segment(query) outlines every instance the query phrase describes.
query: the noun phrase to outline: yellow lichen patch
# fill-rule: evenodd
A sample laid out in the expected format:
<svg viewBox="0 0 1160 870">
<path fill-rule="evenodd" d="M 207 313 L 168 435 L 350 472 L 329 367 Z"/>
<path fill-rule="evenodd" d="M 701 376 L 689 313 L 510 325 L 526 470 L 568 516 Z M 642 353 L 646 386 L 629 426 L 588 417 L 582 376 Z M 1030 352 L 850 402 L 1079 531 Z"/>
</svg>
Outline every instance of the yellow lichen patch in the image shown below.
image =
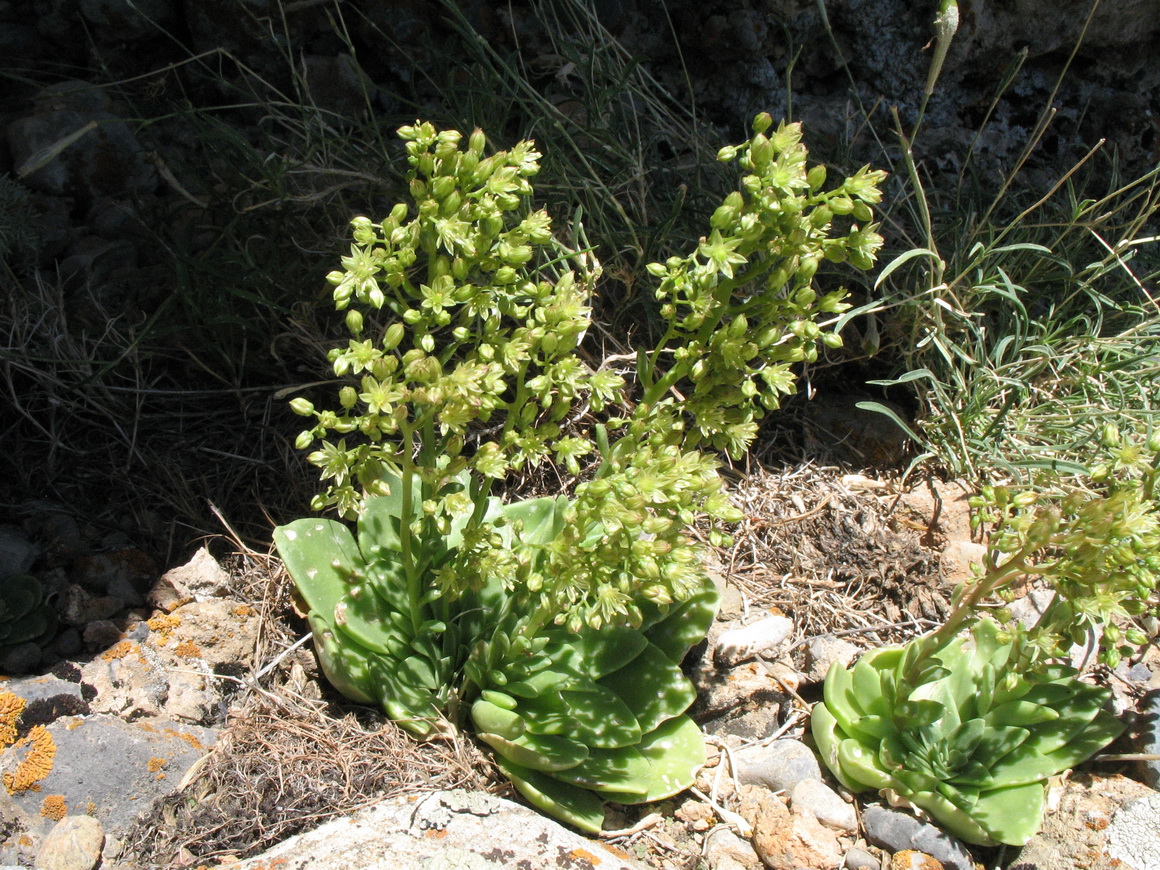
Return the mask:
<svg viewBox="0 0 1160 870">
<path fill-rule="evenodd" d="M 48 795 L 43 799 L 40 812 L 41 816 L 57 821 L 63 818 L 67 813 L 67 807 L 63 796 L 59 795 Z"/>
<path fill-rule="evenodd" d="M 242 603 L 234 607 L 232 611 L 233 614 L 241 618 L 248 618 L 254 614 L 254 610 L 250 605 Z"/>
<path fill-rule="evenodd" d="M 157 613 L 145 622 L 148 627 L 159 635 L 159 642 L 164 645 L 168 642 L 174 629 L 176 629 L 181 623 L 181 618 L 177 616 L 168 614 Z"/>
<path fill-rule="evenodd" d="M 0 693 L 0 750 L 15 742 L 17 734 L 16 725 L 26 705 L 25 700 L 11 692 L 5 691 Z"/>
<path fill-rule="evenodd" d="M 204 751 L 205 747 L 199 739 L 192 734 L 181 732 L 171 728 L 166 728 L 163 733 L 167 736 L 174 737 L 183 740 L 188 743 L 191 747 L 200 751 Z"/>
<path fill-rule="evenodd" d="M 602 861 L 597 856 L 581 848 L 576 848 L 569 853 L 569 857 L 574 861 L 583 861 L 594 867 L 599 865 Z"/>
<path fill-rule="evenodd" d="M 167 766 L 168 760 L 163 757 L 151 757 L 147 763 L 147 767 L 150 772 L 155 773 Z"/>
<path fill-rule="evenodd" d="M 136 646 L 132 641 L 126 640 L 122 640 L 111 647 L 102 654 L 102 658 L 106 661 L 111 661 L 123 658 L 136 650 Z"/>
<path fill-rule="evenodd" d="M 193 659 L 201 656 L 201 651 L 197 645 L 192 642 L 187 640 L 178 644 L 174 650 L 175 654 L 179 657 L 185 659 Z"/>
<path fill-rule="evenodd" d="M 39 725 L 32 728 L 28 735 L 14 745 L 14 751 L 26 746 L 30 747 L 14 773 L 4 773 L 3 782 L 10 796 L 32 789 L 38 788 L 37 784 L 51 772 L 56 751 L 56 745 L 51 735 L 43 726 Z"/>
</svg>

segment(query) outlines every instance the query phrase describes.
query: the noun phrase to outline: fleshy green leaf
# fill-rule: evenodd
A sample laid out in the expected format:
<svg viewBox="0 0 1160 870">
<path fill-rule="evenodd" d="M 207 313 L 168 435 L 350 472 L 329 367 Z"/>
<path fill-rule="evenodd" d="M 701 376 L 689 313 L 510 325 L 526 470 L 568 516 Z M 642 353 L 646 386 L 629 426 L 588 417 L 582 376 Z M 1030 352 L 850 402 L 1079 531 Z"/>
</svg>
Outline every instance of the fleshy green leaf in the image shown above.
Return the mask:
<svg viewBox="0 0 1160 870">
<path fill-rule="evenodd" d="M 592 791 L 562 782 L 542 772 L 523 767 L 501 756 L 496 759 L 498 766 L 525 799 L 544 812 L 590 834 L 597 834 L 601 831 L 604 821 L 603 801 Z"/>
<path fill-rule="evenodd" d="M 634 714 L 643 733 L 651 732 L 664 721 L 682 713 L 691 705 L 696 695 L 696 689 L 680 669 L 656 646 L 649 644 L 628 664 L 602 678 L 598 683 L 617 694 Z"/>
<path fill-rule="evenodd" d="M 577 766 L 589 756 L 589 750 L 584 744 L 561 736 L 540 735 L 532 733 L 525 733 L 511 740 L 495 734 L 481 732 L 477 736 L 492 747 L 497 753 L 523 767 L 546 772 L 562 771 Z"/>
<path fill-rule="evenodd" d="M 571 681 L 568 687 L 530 699 L 520 699 L 517 710 L 524 719 L 529 731 L 540 734 L 566 734 L 592 748 L 615 748 L 637 744 L 643 734 L 634 711 L 615 693 L 602 685 L 588 681 Z"/>
<path fill-rule="evenodd" d="M 649 803 L 665 799 L 679 793 L 694 783 L 699 769 L 705 762 L 704 738 L 700 729 L 690 717 L 683 715 L 667 721 L 641 740 L 637 750 L 650 762 L 647 780 L 636 783 L 646 789 L 643 795 L 613 792 L 604 792 L 605 796 L 620 803 L 628 804 Z"/>
<path fill-rule="evenodd" d="M 587 759 L 574 767 L 553 774 L 558 779 L 580 787 L 609 792 L 644 796 L 649 792 L 650 762 L 636 747 L 627 746 L 615 749 L 596 749 L 591 751 Z"/>
</svg>

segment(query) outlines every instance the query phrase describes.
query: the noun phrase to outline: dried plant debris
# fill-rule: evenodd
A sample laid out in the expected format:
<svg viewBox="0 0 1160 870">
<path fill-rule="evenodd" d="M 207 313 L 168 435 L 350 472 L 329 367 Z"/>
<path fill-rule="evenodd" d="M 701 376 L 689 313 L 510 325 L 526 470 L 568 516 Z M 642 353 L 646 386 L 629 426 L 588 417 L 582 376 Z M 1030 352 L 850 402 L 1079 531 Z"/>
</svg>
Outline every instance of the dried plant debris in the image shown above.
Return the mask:
<svg viewBox="0 0 1160 870">
<path fill-rule="evenodd" d="M 843 485 L 838 470 L 806 466 L 776 472 L 756 468 L 734 485 L 734 499 L 748 517 L 734 532 L 735 546 L 720 555 L 732 582 L 750 598 L 751 605 L 779 608 L 793 617 L 801 634 L 808 636 L 855 629 L 881 629 L 884 633 L 874 641 L 898 638 L 897 628 L 920 629 L 940 621 L 948 610 L 948 591 L 940 588 L 938 555 L 922 545 L 915 525 L 893 515 L 894 496 L 852 491 Z"/>
<path fill-rule="evenodd" d="M 337 718 L 288 696 L 255 695 L 247 708 L 231 723 L 184 789 L 164 801 L 130 833 L 128 841 L 138 867 L 164 867 L 251 856 L 331 818 L 401 793 L 460 787 L 485 788 L 489 784 L 486 761 L 470 743 L 419 743 L 382 718 L 349 713 Z"/>
</svg>

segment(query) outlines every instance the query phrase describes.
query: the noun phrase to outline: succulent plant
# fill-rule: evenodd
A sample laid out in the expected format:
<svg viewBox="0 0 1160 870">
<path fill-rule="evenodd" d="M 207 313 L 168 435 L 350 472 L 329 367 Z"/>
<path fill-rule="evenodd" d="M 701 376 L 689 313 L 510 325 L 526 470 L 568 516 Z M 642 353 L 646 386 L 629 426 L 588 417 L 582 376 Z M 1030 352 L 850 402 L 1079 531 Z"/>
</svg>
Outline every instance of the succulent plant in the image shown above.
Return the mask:
<svg viewBox="0 0 1160 870">
<path fill-rule="evenodd" d="M 811 729 L 821 758 L 842 784 L 855 793 L 872 789 L 888 792 L 926 811 L 950 832 L 969 843 L 1023 845 L 1040 827 L 1047 779 L 1088 758 L 1122 733 L 1123 724 L 1102 709 L 1111 693 L 1080 681 L 1074 669 L 1053 663 L 1025 672 L 1018 663 L 1020 652 L 991 619 L 981 619 L 970 633 L 932 650 L 931 637 L 919 638 L 905 645 L 876 649 L 862 656 L 851 669 L 835 662 L 825 679 L 824 702 L 814 706 Z"/>
<path fill-rule="evenodd" d="M 358 524 L 358 541 L 342 522 L 305 518 L 275 529 L 275 542 L 306 609 L 322 668 L 329 681 L 351 700 L 380 705 L 397 723 L 421 738 L 449 729 L 467 707 L 477 735 L 496 752 L 501 769 L 531 803 L 585 830 L 598 831 L 603 823 L 603 800 L 636 803 L 659 800 L 689 787 L 705 757 L 701 731 L 684 713 L 696 692 L 678 666 L 689 648 L 705 635 L 716 612 L 717 588 L 702 574 L 701 587 L 678 604 L 659 605 L 642 598 L 638 626 L 543 625 L 542 610 L 493 576 L 479 588 L 449 599 L 411 594 L 401 559 L 401 484 L 393 478 L 390 495 L 369 498 Z M 483 517 L 500 537 L 518 535 L 524 546 L 546 546 L 558 536 L 568 499 L 543 498 L 506 505 L 491 498 Z M 437 545 L 430 541 L 423 548 L 431 571 L 464 545 L 465 516 Z"/>
<path fill-rule="evenodd" d="M 15 646 L 30 642 L 44 645 L 55 636 L 58 623 L 55 611 L 45 600 L 43 584 L 32 575 L 20 575 L 0 579 L 0 659 Z"/>
<path fill-rule="evenodd" d="M 794 388 L 791 366 L 841 342 L 819 319 L 848 309 L 841 288 L 819 295 L 811 284 L 824 259 L 868 269 L 881 242 L 871 221 L 882 174 L 865 169 L 826 192 L 824 167 L 808 168 L 799 126 L 756 117 L 751 140 L 718 156 L 744 170 L 739 186 L 714 213 L 709 234 L 689 256 L 651 265 L 664 333 L 655 349 L 639 349 L 634 384 L 607 361 L 593 369 L 578 351 L 591 323 L 590 299 L 601 270 L 578 222 L 567 245 L 557 239 L 547 210 L 531 210 L 529 201 L 540 155 L 529 140 L 490 154 L 482 130 L 466 136 L 422 122 L 403 128 L 411 203 L 397 203 L 383 221 L 354 218 L 351 253 L 328 278 L 352 339 L 327 354 L 336 377 L 359 379 L 340 388 L 336 410 L 319 409 L 303 395 L 290 402 L 294 412 L 313 421 L 295 440 L 326 483 L 311 505 L 357 522 L 357 537 L 337 520 L 302 519 L 275 530 L 275 542 L 304 604 L 325 676 L 350 699 L 376 704 L 420 738 L 469 722 L 528 800 L 587 831 L 600 829 L 605 798 L 633 804 L 669 796 L 689 785 L 705 754 L 700 730 L 684 713 L 695 693 L 678 664 L 713 621 L 717 597 L 691 526 L 706 519 L 711 542 L 725 542 L 720 523 L 740 520 L 705 445 L 741 454 L 756 434 L 758 418 Z M 570 495 L 505 502 L 491 495 L 493 483 L 550 459 L 577 479 Z"/>
</svg>

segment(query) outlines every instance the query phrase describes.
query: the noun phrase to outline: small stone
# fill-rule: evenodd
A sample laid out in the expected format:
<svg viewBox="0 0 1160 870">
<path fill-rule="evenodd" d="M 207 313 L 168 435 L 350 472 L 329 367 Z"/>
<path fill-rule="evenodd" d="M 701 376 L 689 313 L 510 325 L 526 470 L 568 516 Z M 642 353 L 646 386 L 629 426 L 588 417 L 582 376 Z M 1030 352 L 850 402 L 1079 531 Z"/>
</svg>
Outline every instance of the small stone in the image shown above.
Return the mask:
<svg viewBox="0 0 1160 870">
<path fill-rule="evenodd" d="M 116 624 L 109 620 L 98 620 L 90 623 L 84 627 L 82 636 L 85 644 L 94 649 L 102 649 L 110 646 L 118 641 L 121 636 L 121 630 Z"/>
<path fill-rule="evenodd" d="M 713 658 L 720 664 L 727 666 L 734 666 L 776 648 L 785 642 L 794 630 L 793 621 L 783 615 L 772 615 L 746 626 L 730 629 L 719 635 Z"/>
<path fill-rule="evenodd" d="M 192 600 L 200 601 L 228 595 L 231 578 L 209 552 L 207 548 L 201 547 L 185 565 L 170 570 L 163 574 L 146 596 L 149 603 L 158 609 L 170 612 L 183 603 Z"/>
<path fill-rule="evenodd" d="M 97 819 L 90 816 L 66 816 L 55 825 L 46 837 L 36 855 L 35 866 L 39 870 L 92 870 L 100 859 L 104 838 L 103 826 Z"/>
<path fill-rule="evenodd" d="M 7 526 L 0 526 L 0 578 L 22 575 L 30 570 L 38 555 L 38 549 L 24 537 L 17 529 Z"/>
<path fill-rule="evenodd" d="M 772 870 L 794 870 L 807 866 L 813 870 L 836 870 L 841 866 L 842 856 L 837 835 L 808 814 L 791 813 L 780 799 L 759 787 L 750 786 L 742 788 L 740 810 L 741 814 L 753 827 L 752 845 L 766 867 Z"/>
<path fill-rule="evenodd" d="M 805 651 L 805 666 L 803 672 L 806 681 L 810 683 L 822 682 L 834 661 L 840 662 L 842 666 L 848 667 L 860 651 L 858 647 L 847 641 L 832 635 L 824 635 L 812 639 L 807 645 Z"/>
<path fill-rule="evenodd" d="M 711 870 L 753 870 L 762 866 L 761 860 L 751 844 L 734 833 L 728 827 L 720 826 L 706 835 L 703 850 L 703 857 Z"/>
<path fill-rule="evenodd" d="M 881 866 L 881 862 L 878 857 L 858 847 L 854 847 L 849 849 L 844 857 L 844 870 L 880 870 Z"/>
<path fill-rule="evenodd" d="M 974 862 L 964 845 L 934 826 L 920 821 L 905 813 L 879 806 L 869 806 L 862 811 L 862 824 L 869 841 L 891 852 L 898 852 L 910 849 L 920 851 L 932 856 L 950 870 L 973 870 Z"/>
<path fill-rule="evenodd" d="M 845 801 L 832 789 L 823 782 L 813 779 L 804 779 L 796 784 L 790 792 L 790 806 L 796 812 L 809 812 L 822 824 L 841 833 L 857 834 L 858 828 L 857 816 L 853 805 Z"/>
<path fill-rule="evenodd" d="M 43 649 L 37 644 L 33 642 L 27 642 L 15 646 L 8 650 L 0 661 L 0 673 L 10 675 L 30 673 L 38 668 L 43 658 Z"/>
<path fill-rule="evenodd" d="M 893 855 L 891 861 L 891 870 L 943 870 L 943 865 L 936 859 L 922 852 L 914 850 L 903 850 Z"/>
<path fill-rule="evenodd" d="M 803 683 L 803 678 L 801 673 L 783 662 L 779 661 L 766 664 L 766 673 L 787 690 L 797 691 Z"/>
<path fill-rule="evenodd" d="M 772 741 L 767 745 L 756 745 L 737 751 L 733 754 L 738 779 L 745 784 L 760 785 L 772 791 L 790 791 L 801 781 L 809 779 L 821 781 L 822 777 L 818 761 L 812 750 L 802 742 L 792 739 L 785 738 Z"/>
<path fill-rule="evenodd" d="M 941 579 L 946 585 L 951 586 L 969 580 L 972 576 L 972 566 L 982 564 L 989 549 L 984 545 L 970 540 L 951 540 L 943 549 L 940 556 L 939 567 Z"/>
</svg>

